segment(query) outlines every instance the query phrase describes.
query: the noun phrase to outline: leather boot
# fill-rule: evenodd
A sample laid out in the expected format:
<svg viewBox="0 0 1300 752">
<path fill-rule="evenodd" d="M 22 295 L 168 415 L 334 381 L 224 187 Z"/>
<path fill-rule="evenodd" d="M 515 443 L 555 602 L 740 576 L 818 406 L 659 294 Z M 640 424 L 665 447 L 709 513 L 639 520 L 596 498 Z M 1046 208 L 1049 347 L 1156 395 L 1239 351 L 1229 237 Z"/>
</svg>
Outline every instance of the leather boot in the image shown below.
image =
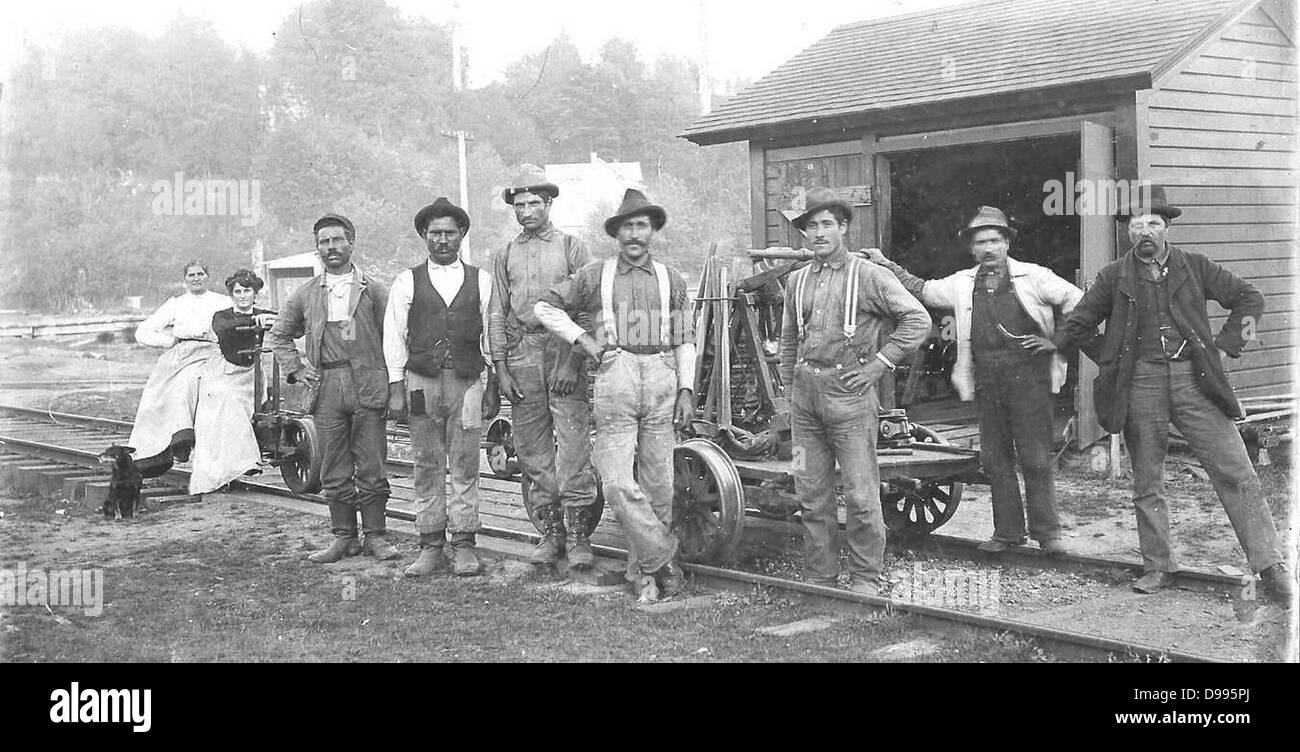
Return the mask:
<svg viewBox="0 0 1300 752">
<path fill-rule="evenodd" d="M 404 570 L 404 575 L 408 577 L 422 577 L 447 568 L 448 561 L 444 551 L 445 539 L 445 531 L 440 530 L 432 534 L 420 534 L 420 552 L 416 560 Z"/>
<path fill-rule="evenodd" d="M 589 540 L 588 534 L 592 526 L 591 509 L 588 505 L 579 507 L 571 507 L 565 510 L 567 519 L 566 547 L 569 566 L 580 571 L 591 568 L 596 561 Z"/>
<path fill-rule="evenodd" d="M 385 539 L 385 516 L 386 504 L 381 501 L 374 501 L 361 506 L 361 516 L 364 535 L 364 549 L 366 554 L 372 556 L 378 560 L 389 560 L 401 558 L 400 552 Z"/>
<path fill-rule="evenodd" d="M 564 543 L 564 538 L 557 521 L 560 511 L 558 505 L 549 504 L 536 509 L 536 514 L 540 524 L 542 536 L 540 541 L 530 556 L 530 563 L 539 566 L 552 566 L 563 555 Z"/>
<path fill-rule="evenodd" d="M 331 526 L 334 539 L 330 546 L 307 557 L 312 563 L 334 563 L 350 556 L 355 556 L 361 552 L 361 547 L 357 537 L 356 511 L 350 502 L 330 501 L 328 505 L 330 510 Z"/>
<path fill-rule="evenodd" d="M 476 540 L 474 533 L 453 533 L 452 537 L 453 557 L 453 571 L 456 576 L 473 576 L 480 572 L 481 566 L 474 549 Z"/>
</svg>

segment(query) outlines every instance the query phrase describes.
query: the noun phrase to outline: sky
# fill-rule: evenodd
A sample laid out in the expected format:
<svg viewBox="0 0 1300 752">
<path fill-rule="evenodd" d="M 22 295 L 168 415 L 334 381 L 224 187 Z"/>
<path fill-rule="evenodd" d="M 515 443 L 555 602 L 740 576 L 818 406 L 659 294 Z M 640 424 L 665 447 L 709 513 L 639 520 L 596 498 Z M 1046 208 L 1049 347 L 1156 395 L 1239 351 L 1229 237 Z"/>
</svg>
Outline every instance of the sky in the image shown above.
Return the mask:
<svg viewBox="0 0 1300 752">
<path fill-rule="evenodd" d="M 483 86 L 499 79 L 502 69 L 523 55 L 541 50 L 563 30 L 590 59 L 609 38 L 633 40 L 642 59 L 649 62 L 662 53 L 695 59 L 700 52 L 700 9 L 704 9 L 710 78 L 721 84 L 738 79 L 756 80 L 820 38 L 833 27 L 865 19 L 955 4 L 963 0 L 819 0 L 808 15 L 794 16 L 788 12 L 792 3 L 758 0 L 663 0 L 647 5 L 594 0 L 460 0 L 461 44 L 470 57 L 470 86 Z M 296 0 L 48 0 L 3 0 L 0 16 L 0 78 L 4 78 L 28 45 L 52 48 L 64 34 L 75 30 L 124 26 L 148 36 L 157 36 L 176 13 L 207 19 L 231 45 L 264 54 L 274 42 L 273 34 L 286 16 L 303 3 Z M 451 0 L 388 0 L 407 16 L 443 22 L 451 19 L 455 3 Z"/>
</svg>

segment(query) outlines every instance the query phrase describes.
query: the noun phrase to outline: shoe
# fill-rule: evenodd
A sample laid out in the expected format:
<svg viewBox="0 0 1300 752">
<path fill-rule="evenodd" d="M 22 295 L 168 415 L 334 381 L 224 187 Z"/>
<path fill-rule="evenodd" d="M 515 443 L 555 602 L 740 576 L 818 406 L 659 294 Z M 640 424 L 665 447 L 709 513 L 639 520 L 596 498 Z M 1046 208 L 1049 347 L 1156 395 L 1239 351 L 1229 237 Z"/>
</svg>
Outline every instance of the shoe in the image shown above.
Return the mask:
<svg viewBox="0 0 1300 752">
<path fill-rule="evenodd" d="M 449 563 L 444 551 L 445 540 L 443 530 L 433 534 L 421 534 L 420 552 L 415 561 L 404 570 L 404 577 L 422 577 L 447 568 Z"/>
<path fill-rule="evenodd" d="M 536 513 L 541 526 L 542 537 L 532 553 L 529 560 L 532 565 L 547 567 L 553 566 L 564 553 L 564 536 L 558 524 L 559 509 L 556 505 L 552 504 L 537 508 Z"/>
<path fill-rule="evenodd" d="M 357 555 L 360 551 L 360 544 L 355 536 L 351 537 L 335 537 L 330 546 L 323 550 L 310 555 L 306 558 L 313 563 L 325 564 L 334 563 L 348 557 Z"/>
<path fill-rule="evenodd" d="M 1004 552 L 1013 546 L 1019 546 L 1026 542 L 1026 538 L 1020 538 L 1018 541 L 1012 542 L 997 538 L 992 538 L 978 546 L 978 550 L 988 553 L 1000 553 Z"/>
<path fill-rule="evenodd" d="M 879 586 L 877 582 L 870 580 L 854 578 L 851 582 L 848 589 L 850 592 L 861 595 L 865 595 L 875 597 L 879 597 Z"/>
<path fill-rule="evenodd" d="M 660 597 L 667 598 L 674 596 L 685 588 L 685 575 L 679 567 L 671 561 L 652 574 L 658 588 Z"/>
<path fill-rule="evenodd" d="M 1173 585 L 1175 578 L 1174 573 L 1159 571 L 1149 571 L 1132 584 L 1132 589 L 1136 592 L 1147 594 L 1153 594 Z"/>
<path fill-rule="evenodd" d="M 453 553 L 452 551 L 453 571 L 456 576 L 463 577 L 477 575 L 481 570 L 481 564 L 475 553 L 475 533 L 455 533 L 452 537 Z"/>
<path fill-rule="evenodd" d="M 1295 584 L 1285 563 L 1279 563 L 1260 571 L 1260 576 L 1266 589 L 1274 599 L 1288 604 L 1295 595 Z"/>
<path fill-rule="evenodd" d="M 1069 551 L 1060 539 L 1048 539 L 1050 540 L 1039 541 L 1040 550 L 1050 556 L 1057 557 L 1068 555 Z"/>
<path fill-rule="evenodd" d="M 570 567 L 579 570 L 589 569 L 595 564 L 595 557 L 588 537 L 591 526 L 591 508 L 587 506 L 568 508 L 567 513 L 565 542 L 566 556 Z"/>
<path fill-rule="evenodd" d="M 365 536 L 363 546 L 364 552 L 378 560 L 391 560 L 401 558 L 400 552 L 386 540 L 382 533 L 370 533 Z"/>
</svg>

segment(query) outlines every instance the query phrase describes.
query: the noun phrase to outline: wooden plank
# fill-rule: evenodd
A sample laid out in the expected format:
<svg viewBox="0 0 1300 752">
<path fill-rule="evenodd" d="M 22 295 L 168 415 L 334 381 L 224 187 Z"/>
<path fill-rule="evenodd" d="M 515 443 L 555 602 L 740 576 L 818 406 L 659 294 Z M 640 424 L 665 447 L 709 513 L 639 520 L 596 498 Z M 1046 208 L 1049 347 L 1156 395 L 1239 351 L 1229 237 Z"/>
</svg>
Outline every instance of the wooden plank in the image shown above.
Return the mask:
<svg viewBox="0 0 1300 752">
<path fill-rule="evenodd" d="M 1168 185 L 1166 189 L 1168 200 L 1172 203 L 1185 209 L 1191 206 L 1215 206 L 1248 205 L 1266 206 L 1277 205 L 1295 205 L 1297 198 L 1297 190 L 1296 186 L 1275 188 L 1260 188 L 1244 186 L 1224 187 L 1220 186 Z"/>
<path fill-rule="evenodd" d="M 1257 77 L 1230 77 L 1190 73 L 1179 73 L 1161 85 L 1160 91 L 1248 96 L 1257 96 L 1285 100 L 1296 100 L 1296 90 L 1293 82 L 1264 80 Z M 1247 73 L 1251 71 L 1247 66 Z"/>
<path fill-rule="evenodd" d="M 1295 174 L 1286 170 L 1270 170 L 1255 168 L 1242 169 L 1197 167 L 1166 167 L 1151 170 L 1147 178 L 1156 183 L 1168 186 L 1174 185 L 1193 186 L 1229 186 L 1289 188 L 1295 184 Z"/>
<path fill-rule="evenodd" d="M 1271 279 L 1275 278 L 1284 279 L 1296 272 L 1297 268 L 1294 257 L 1270 259 L 1218 260 L 1215 261 L 1236 275 L 1252 279 Z"/>
<path fill-rule="evenodd" d="M 892 244 L 892 179 L 891 164 L 887 155 L 876 155 L 876 173 L 875 182 L 877 187 L 878 199 L 877 221 L 878 225 L 877 238 L 877 246 L 887 255 L 891 254 Z"/>
<path fill-rule="evenodd" d="M 1242 389 L 1267 386 L 1288 387 L 1292 384 L 1293 367 L 1289 365 L 1283 365 L 1254 369 L 1236 370 L 1232 372 L 1230 381 L 1234 389 Z"/>
<path fill-rule="evenodd" d="M 1171 235 L 1175 243 L 1186 250 L 1203 254 L 1220 263 L 1232 261 L 1245 261 L 1258 262 L 1262 260 L 1276 261 L 1295 259 L 1297 248 L 1296 241 L 1250 242 L 1208 242 L 1189 234 L 1183 234 L 1176 223 L 1171 230 Z"/>
<path fill-rule="evenodd" d="M 1248 78 L 1252 77 L 1263 80 L 1284 81 L 1297 81 L 1297 69 L 1293 64 L 1274 63 L 1252 59 L 1200 56 L 1186 66 L 1182 72 L 1190 73 Z"/>
<path fill-rule="evenodd" d="M 765 158 L 764 149 L 750 141 L 749 147 L 750 165 L 751 238 L 754 248 L 761 248 L 766 246 L 767 233 L 765 225 L 766 193 L 764 186 Z"/>
<path fill-rule="evenodd" d="M 1171 108 L 1203 112 L 1237 113 L 1244 114 L 1294 118 L 1296 114 L 1296 104 L 1294 100 L 1260 98 L 1245 94 L 1237 95 L 1216 93 L 1212 94 L 1161 89 L 1154 91 L 1149 102 L 1152 107 Z"/>
<path fill-rule="evenodd" d="M 1166 146 L 1153 142 L 1150 146 L 1150 163 L 1152 167 L 1213 167 L 1275 169 L 1292 170 L 1295 163 L 1295 152 L 1274 152 L 1208 149 L 1191 149 Z"/>
<path fill-rule="evenodd" d="M 1266 310 L 1259 325 L 1259 332 L 1276 332 L 1289 331 L 1296 328 L 1296 316 L 1294 311 L 1281 311 L 1271 312 Z M 1209 315 L 1212 330 L 1217 331 L 1227 317 L 1223 314 Z"/>
<path fill-rule="evenodd" d="M 1113 113 L 1103 112 L 1084 115 L 1045 119 L 997 125 L 981 126 L 884 137 L 879 139 L 876 150 L 878 154 L 883 154 L 922 149 L 1017 140 L 1028 138 L 1076 134 L 1082 122 L 1086 120 L 1109 125 Z"/>
<path fill-rule="evenodd" d="M 1099 271 L 1117 257 L 1115 221 L 1110 217 L 1089 214 L 1080 218 L 1080 278 L 1086 280 L 1095 279 Z M 1105 180 L 1114 176 L 1113 128 L 1105 124 L 1086 121 L 1080 124 L 1080 178 L 1093 181 Z M 1076 445 L 1081 449 L 1102 437 L 1105 432 L 1099 425 L 1091 388 L 1075 390 L 1075 407 L 1080 419 Z M 1091 384 L 1098 374 L 1098 368 L 1090 358 L 1079 355 L 1079 384 Z"/>
<path fill-rule="evenodd" d="M 1176 204 L 1183 209 L 1183 214 L 1177 222 L 1191 224 L 1211 224 L 1223 222 L 1232 223 L 1274 223 L 1293 224 L 1297 218 L 1297 209 L 1295 205 L 1265 206 L 1240 206 L 1218 205 L 1191 206 Z"/>
<path fill-rule="evenodd" d="M 1171 230 L 1171 237 L 1182 238 L 1190 238 L 1202 243 L 1219 242 L 1247 242 L 1294 241 L 1296 237 L 1295 225 L 1286 224 L 1200 225 L 1175 223 Z M 1180 240 L 1174 239 L 1175 244 L 1181 244 Z"/>
<path fill-rule="evenodd" d="M 797 161 L 801 160 L 850 155 L 861 155 L 862 143 L 858 140 L 854 140 L 768 149 L 766 153 L 769 161 L 774 162 Z"/>
<path fill-rule="evenodd" d="M 1240 359 L 1224 358 L 1225 369 L 1230 373 L 1234 373 L 1290 365 L 1296 362 L 1294 348 L 1287 346 L 1277 346 L 1262 348 L 1256 344 L 1249 347 Z"/>
<path fill-rule="evenodd" d="M 1279 30 L 1271 25 L 1267 26 L 1242 24 L 1238 24 L 1227 30 L 1221 37 L 1221 40 L 1232 42 L 1240 42 L 1279 47 L 1290 47 L 1290 40 Z"/>
<path fill-rule="evenodd" d="M 1209 47 L 1203 54 L 1215 57 L 1240 59 L 1245 60 L 1252 59 L 1271 63 L 1296 64 L 1296 52 L 1294 48 L 1270 46 L 1249 42 L 1223 40 Z"/>
<path fill-rule="evenodd" d="M 1240 132 L 1296 134 L 1296 118 L 1283 116 L 1249 115 L 1232 112 L 1206 112 L 1194 109 L 1180 109 L 1172 103 L 1161 104 L 1156 102 L 1154 95 L 1147 111 L 1149 124 L 1153 128 L 1179 128 L 1201 130 L 1220 130 Z"/>
<path fill-rule="evenodd" d="M 1174 147 L 1198 149 L 1242 150 L 1256 152 L 1296 152 L 1298 142 L 1295 134 L 1263 134 L 1251 132 L 1212 131 L 1165 128 L 1151 129 L 1148 137 L 1151 147 Z"/>
</svg>

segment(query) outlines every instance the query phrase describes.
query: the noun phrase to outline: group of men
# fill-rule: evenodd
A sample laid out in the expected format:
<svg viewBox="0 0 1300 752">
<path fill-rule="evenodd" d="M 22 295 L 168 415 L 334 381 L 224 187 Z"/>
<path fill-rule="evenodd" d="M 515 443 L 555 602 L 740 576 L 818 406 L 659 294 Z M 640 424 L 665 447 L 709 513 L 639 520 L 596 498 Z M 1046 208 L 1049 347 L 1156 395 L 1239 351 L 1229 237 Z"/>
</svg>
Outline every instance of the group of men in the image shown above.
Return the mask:
<svg viewBox="0 0 1300 752">
<path fill-rule="evenodd" d="M 307 385 L 321 445 L 323 491 L 330 507 L 333 543 L 308 558 L 324 564 L 364 552 L 384 560 L 401 556 L 385 539 L 385 417 L 410 417 L 420 553 L 404 573 L 417 578 L 450 567 L 458 575 L 477 574 L 479 440 L 493 394 L 484 399 L 488 370 L 494 371 L 502 393 L 513 403 L 513 440 L 530 487 L 528 502 L 543 535 L 532 555 L 533 564 L 590 567 L 597 477 L 629 541 L 627 580 L 644 599 L 673 594 L 683 586 L 671 525 L 673 433 L 694 414 L 695 331 L 686 280 L 650 255 L 667 212 L 632 188 L 603 228 L 617 242 L 617 256 L 593 262 L 583 242 L 555 228 L 548 216 L 560 189 L 529 164 L 502 193 L 523 230 L 493 257 L 492 273 L 461 261 L 459 248 L 471 225 L 466 212 L 443 197 L 416 213 L 413 225 L 428 249 L 428 260 L 400 273 L 389 289 L 353 264 L 355 230 L 348 218 L 328 213 L 313 226 L 324 273 L 292 293 L 268 339 L 290 381 Z M 1132 457 L 1139 536 L 1146 571 L 1133 587 L 1149 594 L 1171 585 L 1176 569 L 1162 475 L 1170 420 L 1180 429 L 1208 473 L 1251 564 L 1274 594 L 1288 599 L 1294 590 L 1259 481 L 1231 419 L 1242 414 L 1221 366 L 1219 351 L 1238 358 L 1264 302 L 1253 286 L 1204 257 L 1166 242 L 1168 224 L 1180 214 L 1157 185 L 1119 213 L 1134 247 L 1103 270 L 1086 294 L 1045 268 L 1009 257 L 1015 232 L 1001 210 L 982 206 L 960 233 L 976 264 L 937 281 L 917 278 L 873 249 L 851 254 L 847 241 L 853 206 L 826 187 L 806 192 L 806 210 L 793 220 L 814 258 L 787 278 L 780 346 L 781 379 L 789 398 L 796 488 L 805 534 L 805 580 L 835 587 L 840 574 L 836 478 L 844 489 L 848 585 L 854 592 L 877 596 L 886 541 L 877 461 L 878 381 L 924 342 L 932 326 L 927 307 L 955 311 L 958 356 L 952 379 L 960 397 L 977 403 L 983 467 L 991 483 L 994 532 L 981 549 L 994 554 L 1032 538 L 1050 555 L 1064 554 L 1050 457 L 1053 396 L 1065 381 L 1068 351 L 1076 347 L 1097 361 L 1100 422 L 1106 430 L 1124 434 Z M 1208 329 L 1207 298 L 1232 311 L 1216 338 Z M 597 362 L 591 403 L 597 439 L 590 440 L 587 361 Z M 1029 525 L 1017 475 L 1017 464 L 1024 475 Z M 306 354 L 293 344 L 305 335 Z"/>
<path fill-rule="evenodd" d="M 568 566 L 582 570 L 595 564 L 589 537 L 595 525 L 596 476 L 629 538 L 628 581 L 648 599 L 680 591 L 684 580 L 674 561 L 677 543 L 671 532 L 673 432 L 691 417 L 695 350 L 685 279 L 649 255 L 655 237 L 667 221 L 666 211 L 632 188 L 604 228 L 619 246 L 616 258 L 592 262 L 584 243 L 553 226 L 548 215 L 560 189 L 539 168 L 527 164 L 502 194 L 523 230 L 493 257 L 492 273 L 461 260 L 460 247 L 471 226 L 468 214 L 443 196 L 416 212 L 413 225 L 427 247 L 428 259 L 398 274 L 390 287 L 363 272 L 354 261 L 355 227 L 344 215 L 327 214 L 314 223 L 315 242 L 325 271 L 292 293 L 267 339 L 290 383 L 302 383 L 320 440 L 322 490 L 330 509 L 333 543 L 307 558 L 326 564 L 363 553 L 385 560 L 402 556 L 386 538 L 386 418 L 408 417 L 413 448 L 416 520 L 420 552 L 404 573 L 415 578 L 450 568 L 460 576 L 482 571 L 477 553 L 479 450 L 485 415 L 495 411 L 496 390 L 487 390 L 488 372 L 494 372 L 501 391 L 513 404 L 513 440 L 530 487 L 530 513 L 543 531 L 531 561 L 549 567 L 566 557 Z M 599 360 L 593 399 L 597 437 L 593 451 L 587 401 L 587 359 Z M 665 324 L 649 332 L 648 320 Z M 305 337 L 304 353 L 294 343 Z"/>
</svg>

